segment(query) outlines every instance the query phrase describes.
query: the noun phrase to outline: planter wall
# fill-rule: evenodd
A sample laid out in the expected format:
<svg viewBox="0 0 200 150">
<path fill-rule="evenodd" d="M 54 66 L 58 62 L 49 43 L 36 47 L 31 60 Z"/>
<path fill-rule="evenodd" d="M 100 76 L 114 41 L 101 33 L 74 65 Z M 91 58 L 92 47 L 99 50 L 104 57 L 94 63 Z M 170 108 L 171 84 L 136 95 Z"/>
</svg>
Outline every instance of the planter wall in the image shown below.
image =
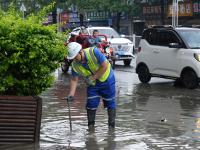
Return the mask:
<svg viewBox="0 0 200 150">
<path fill-rule="evenodd" d="M 40 132 L 41 119 L 42 109 L 42 100 L 40 97 L 24 96 L 0 96 L 0 148 L 1 150 L 3 145 L 24 144 L 32 145 L 36 150 L 39 146 Z"/>
</svg>

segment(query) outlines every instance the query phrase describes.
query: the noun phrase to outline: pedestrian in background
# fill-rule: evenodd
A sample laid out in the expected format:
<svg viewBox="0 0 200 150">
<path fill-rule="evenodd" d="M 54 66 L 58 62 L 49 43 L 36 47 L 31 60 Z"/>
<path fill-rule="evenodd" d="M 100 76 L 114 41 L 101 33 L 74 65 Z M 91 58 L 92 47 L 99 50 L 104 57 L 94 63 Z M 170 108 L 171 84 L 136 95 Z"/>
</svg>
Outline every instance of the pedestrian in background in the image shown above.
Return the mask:
<svg viewBox="0 0 200 150">
<path fill-rule="evenodd" d="M 94 46 L 99 47 L 99 45 L 102 41 L 99 36 L 99 31 L 95 29 L 94 31 L 93 29 L 93 35 L 89 37 L 88 41 L 90 44 L 90 46 Z"/>
<path fill-rule="evenodd" d="M 94 130 L 96 111 L 99 105 L 101 97 L 103 99 L 104 107 L 107 108 L 108 116 L 108 124 L 109 128 L 114 128 L 115 126 L 116 107 L 115 98 L 115 78 L 114 73 L 109 62 L 101 52 L 95 47 L 90 47 L 82 50 L 82 46 L 78 43 L 74 42 L 72 42 L 68 44 L 68 53 L 67 58 L 71 60 L 73 60 L 72 63 L 72 76 L 70 82 L 70 90 L 69 94 L 67 98 L 69 100 L 73 100 L 75 94 L 78 81 L 78 76 L 83 76 L 83 77 L 87 83 L 87 99 L 86 108 L 87 112 L 88 126 L 89 130 Z"/>
</svg>

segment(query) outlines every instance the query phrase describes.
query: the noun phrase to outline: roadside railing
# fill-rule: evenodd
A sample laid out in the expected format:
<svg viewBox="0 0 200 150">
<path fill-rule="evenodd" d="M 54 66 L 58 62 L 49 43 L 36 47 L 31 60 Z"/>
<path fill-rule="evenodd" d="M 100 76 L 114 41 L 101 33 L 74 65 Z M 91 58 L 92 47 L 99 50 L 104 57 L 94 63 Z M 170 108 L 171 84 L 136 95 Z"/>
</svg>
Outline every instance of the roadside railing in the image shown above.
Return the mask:
<svg viewBox="0 0 200 150">
<path fill-rule="evenodd" d="M 140 43 L 141 36 L 139 36 L 134 34 L 132 35 L 125 35 L 125 38 L 127 38 L 133 42 L 134 48 L 134 52 L 133 53 L 135 54 L 139 46 L 139 41 Z"/>
</svg>

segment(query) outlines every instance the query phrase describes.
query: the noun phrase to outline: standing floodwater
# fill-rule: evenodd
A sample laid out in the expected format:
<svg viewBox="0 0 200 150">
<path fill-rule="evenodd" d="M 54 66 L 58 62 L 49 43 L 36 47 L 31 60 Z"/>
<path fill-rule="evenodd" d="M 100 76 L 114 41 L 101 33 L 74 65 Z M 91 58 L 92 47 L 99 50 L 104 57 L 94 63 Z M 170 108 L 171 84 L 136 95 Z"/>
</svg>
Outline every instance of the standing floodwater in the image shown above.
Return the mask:
<svg viewBox="0 0 200 150">
<path fill-rule="evenodd" d="M 67 102 L 63 98 L 67 96 L 69 88 L 69 75 L 63 75 L 59 69 L 56 73 L 57 80 L 53 87 L 42 93 L 41 97 L 43 98 L 43 111 L 41 131 L 41 138 L 40 145 L 41 149 L 47 149 L 51 150 L 58 149 L 65 149 L 105 150 L 172 150 L 176 149 L 189 150 L 193 150 L 200 149 L 200 100 L 199 95 L 200 89 L 191 90 L 173 86 L 173 81 L 161 79 L 154 79 L 147 85 L 141 84 L 138 79 L 133 66 L 124 68 L 124 66 L 117 65 L 115 70 L 117 90 L 117 109 L 116 126 L 115 131 L 109 131 L 107 123 L 107 112 L 101 104 L 98 110 L 96 118 L 96 128 L 95 133 L 89 133 L 87 130 L 87 119 L 85 107 L 85 83 L 80 82 L 76 95 L 76 100 L 71 103 L 72 131 L 71 133 L 70 131 Z"/>
</svg>

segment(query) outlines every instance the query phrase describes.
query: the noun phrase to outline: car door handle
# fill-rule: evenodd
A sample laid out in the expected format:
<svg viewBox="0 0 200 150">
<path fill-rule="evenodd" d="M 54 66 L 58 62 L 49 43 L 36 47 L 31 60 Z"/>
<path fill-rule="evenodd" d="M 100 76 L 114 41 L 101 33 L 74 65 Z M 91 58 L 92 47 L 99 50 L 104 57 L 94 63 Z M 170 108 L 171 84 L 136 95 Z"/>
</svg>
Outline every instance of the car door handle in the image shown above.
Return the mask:
<svg viewBox="0 0 200 150">
<path fill-rule="evenodd" d="M 160 52 L 159 50 L 155 49 L 154 48 L 153 53 L 157 53 L 156 54 Z"/>
</svg>

